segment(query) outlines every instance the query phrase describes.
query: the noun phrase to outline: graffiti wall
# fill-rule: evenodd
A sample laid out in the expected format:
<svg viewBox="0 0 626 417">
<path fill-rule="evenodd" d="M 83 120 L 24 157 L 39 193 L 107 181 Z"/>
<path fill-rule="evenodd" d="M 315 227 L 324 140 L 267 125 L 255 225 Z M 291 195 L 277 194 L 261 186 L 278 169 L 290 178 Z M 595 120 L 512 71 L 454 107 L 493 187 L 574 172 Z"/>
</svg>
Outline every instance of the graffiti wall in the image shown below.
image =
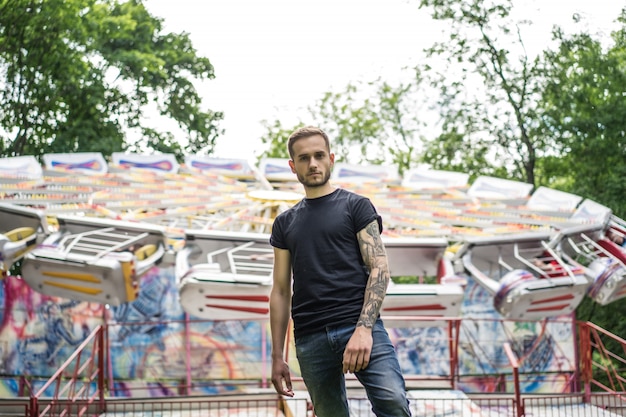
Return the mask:
<svg viewBox="0 0 626 417">
<path fill-rule="evenodd" d="M 458 348 L 459 362 L 457 371 L 460 382 L 458 388 L 467 392 L 494 392 L 509 388 L 512 369 L 504 350 L 504 343 L 508 342 L 519 359 L 521 365 L 520 372 L 526 375 L 521 380 L 523 392 L 567 392 L 571 391 L 570 376 L 576 370 L 575 337 L 571 318 L 567 317 L 538 322 L 502 321 L 493 306 L 493 297 L 468 276 L 468 282 L 464 298 Z M 450 376 L 450 346 L 447 328 L 441 327 L 420 328 L 390 329 L 392 338 L 397 348 L 404 375 Z M 505 375 L 504 380 L 500 379 L 499 375 Z"/>
<path fill-rule="evenodd" d="M 190 377 L 194 393 L 214 394 L 236 389 L 238 381 L 257 381 L 269 377 L 269 364 L 263 360 L 269 357 L 269 328 L 267 322 L 215 321 L 198 320 L 185 314 L 179 302 L 173 268 L 154 268 L 142 277 L 139 295 L 135 301 L 112 307 L 91 303 L 79 302 L 41 295 L 33 290 L 18 277 L 10 276 L 1 281 L 0 302 L 0 396 L 9 397 L 17 395 L 19 388 L 19 376 L 46 377 L 51 376 L 94 327 L 102 323 L 108 323 L 109 353 L 107 380 L 114 381 L 112 392 L 117 395 L 134 396 L 173 394 L 177 385 L 184 385 Z M 469 278 L 462 311 L 464 319 L 459 332 L 459 372 L 462 390 L 473 392 L 497 391 L 498 387 L 493 378 L 485 377 L 494 374 L 510 374 L 511 370 L 503 348 L 504 342 L 509 342 L 522 362 L 522 371 L 530 374 L 522 385 L 525 392 L 559 391 L 567 392 L 569 375 L 575 368 L 574 338 L 571 320 L 555 320 L 544 322 L 500 322 L 490 295 Z M 445 376 L 450 374 L 450 347 L 447 329 L 438 327 L 426 328 L 389 328 L 398 352 L 403 372 L 407 375 Z M 298 373 L 295 355 L 291 354 L 293 372 Z"/>
</svg>

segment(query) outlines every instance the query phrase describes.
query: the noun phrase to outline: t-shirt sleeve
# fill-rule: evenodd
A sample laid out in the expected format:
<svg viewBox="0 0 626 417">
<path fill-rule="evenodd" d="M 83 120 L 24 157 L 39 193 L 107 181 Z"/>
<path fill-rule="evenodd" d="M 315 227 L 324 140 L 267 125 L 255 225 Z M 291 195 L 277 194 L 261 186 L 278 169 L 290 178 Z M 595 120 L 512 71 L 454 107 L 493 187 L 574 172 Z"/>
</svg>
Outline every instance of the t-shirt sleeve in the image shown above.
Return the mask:
<svg viewBox="0 0 626 417">
<path fill-rule="evenodd" d="M 383 231 L 382 218 L 377 212 L 374 206 L 368 198 L 362 197 L 356 199 L 353 212 L 355 227 L 357 233 L 360 231 L 373 221 L 376 220 L 378 224 L 380 234 Z"/>
<path fill-rule="evenodd" d="M 278 216 L 274 222 L 272 228 L 271 234 L 269 240 L 270 245 L 279 249 L 287 249 L 286 245 L 284 241 L 284 235 L 282 229 L 282 224 L 281 220 Z"/>
</svg>

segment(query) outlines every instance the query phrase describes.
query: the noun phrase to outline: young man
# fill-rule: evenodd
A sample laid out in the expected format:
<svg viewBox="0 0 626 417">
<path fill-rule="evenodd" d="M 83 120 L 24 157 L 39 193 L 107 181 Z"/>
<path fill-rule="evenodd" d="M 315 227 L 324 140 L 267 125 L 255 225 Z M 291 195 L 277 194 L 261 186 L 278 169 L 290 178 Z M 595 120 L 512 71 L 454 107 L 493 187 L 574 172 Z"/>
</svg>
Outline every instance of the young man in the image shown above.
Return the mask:
<svg viewBox="0 0 626 417">
<path fill-rule="evenodd" d="M 365 388 L 376 416 L 409 416 L 410 412 L 403 378 L 394 348 L 378 314 L 390 279 L 385 249 L 380 236 L 382 221 L 371 202 L 366 198 L 331 185 L 329 181 L 334 162 L 326 133 L 316 127 L 305 127 L 292 132 L 288 142 L 291 169 L 305 189 L 306 198 L 276 217 L 269 242 L 274 248 L 273 286 L 270 298 L 270 319 L 272 339 L 272 383 L 279 394 L 293 396 L 289 368 L 284 359 L 284 345 L 290 314 L 293 319 L 296 350 L 302 376 L 318 417 L 349 416 L 344 373 L 354 373 Z M 293 275 L 293 298 L 291 284 Z"/>
</svg>

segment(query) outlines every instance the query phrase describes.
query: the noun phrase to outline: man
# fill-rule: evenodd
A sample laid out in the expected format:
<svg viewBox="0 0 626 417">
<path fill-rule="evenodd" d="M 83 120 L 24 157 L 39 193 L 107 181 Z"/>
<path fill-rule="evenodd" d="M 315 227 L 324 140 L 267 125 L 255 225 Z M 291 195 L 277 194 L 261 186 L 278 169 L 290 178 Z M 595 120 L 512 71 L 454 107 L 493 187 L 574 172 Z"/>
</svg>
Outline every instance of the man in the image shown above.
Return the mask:
<svg viewBox="0 0 626 417">
<path fill-rule="evenodd" d="M 270 320 L 272 339 L 272 383 L 279 394 L 293 396 L 289 368 L 284 359 L 284 345 L 290 314 L 293 319 L 296 350 L 302 376 L 318 417 L 349 416 L 344 373 L 353 373 L 364 386 L 376 416 L 410 416 L 403 378 L 394 348 L 378 314 L 390 279 L 385 249 L 380 236 L 383 222 L 368 199 L 348 191 L 333 187 L 329 181 L 334 161 L 326 133 L 316 127 L 304 127 L 290 134 L 288 145 L 290 157 L 289 165 L 304 188 L 306 198 L 276 217 L 269 242 L 274 248 L 273 286 L 270 298 Z M 293 275 L 293 299 L 291 283 Z"/>
</svg>

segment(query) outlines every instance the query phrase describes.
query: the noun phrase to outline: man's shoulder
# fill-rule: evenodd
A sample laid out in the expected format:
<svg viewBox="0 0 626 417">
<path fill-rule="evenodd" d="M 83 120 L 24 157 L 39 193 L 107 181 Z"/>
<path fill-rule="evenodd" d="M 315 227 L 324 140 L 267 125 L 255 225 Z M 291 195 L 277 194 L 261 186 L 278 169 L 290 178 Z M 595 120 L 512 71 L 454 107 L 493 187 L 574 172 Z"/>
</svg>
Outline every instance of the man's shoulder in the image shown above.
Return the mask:
<svg viewBox="0 0 626 417">
<path fill-rule="evenodd" d="M 349 201 L 360 201 L 369 200 L 369 198 L 353 191 L 347 190 L 339 187 L 338 192 L 338 196 L 345 199 Z"/>
<path fill-rule="evenodd" d="M 338 188 L 337 191 L 337 195 L 350 198 L 365 198 L 365 197 L 353 191 L 343 188 Z"/>
<path fill-rule="evenodd" d="M 298 201 L 298 202 L 294 204 L 294 205 L 279 213 L 278 214 L 275 219 L 277 220 L 282 219 L 288 218 L 292 216 L 299 210 L 302 205 L 302 201 Z"/>
</svg>

